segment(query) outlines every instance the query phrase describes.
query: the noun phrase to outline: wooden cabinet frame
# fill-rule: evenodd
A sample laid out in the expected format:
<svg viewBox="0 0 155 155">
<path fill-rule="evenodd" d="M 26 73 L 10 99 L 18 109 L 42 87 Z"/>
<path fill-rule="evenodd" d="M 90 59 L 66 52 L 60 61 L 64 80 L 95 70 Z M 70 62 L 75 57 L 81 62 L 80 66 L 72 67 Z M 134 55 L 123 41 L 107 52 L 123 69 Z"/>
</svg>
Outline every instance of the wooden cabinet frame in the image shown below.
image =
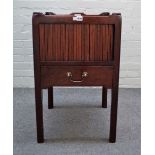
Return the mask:
<svg viewBox="0 0 155 155">
<path fill-rule="evenodd" d="M 113 73 L 112 76 L 112 83 L 108 88 L 112 90 L 111 98 L 112 96 L 111 105 L 111 109 L 110 130 L 109 141 L 111 142 L 115 142 L 116 140 L 116 133 L 117 115 L 118 97 L 119 77 L 120 55 L 121 33 L 121 15 L 117 13 L 113 13 L 111 16 L 109 13 L 103 13 L 99 15 L 89 15 L 81 14 L 83 17 L 83 21 L 73 21 L 73 16 L 75 15 L 74 13 L 69 15 L 56 15 L 53 13 L 48 13 L 44 14 L 35 12 L 37 13 L 33 13 L 32 21 L 33 25 L 33 46 L 34 62 L 34 66 L 35 88 L 35 93 L 36 111 L 37 133 L 37 141 L 40 143 L 44 142 L 43 121 L 42 95 L 42 89 L 45 87 L 42 87 L 42 80 L 41 75 L 42 77 L 41 69 L 44 65 L 44 67 L 48 66 L 52 67 L 53 66 L 60 66 L 58 67 L 65 66 L 95 66 L 110 67 Z M 40 58 L 40 43 L 39 38 L 40 40 L 39 31 L 39 24 L 52 24 L 54 23 L 61 24 L 59 23 L 68 24 L 78 23 L 87 24 L 105 24 L 103 25 L 109 24 L 113 25 L 113 59 L 110 61 L 65 61 L 67 62 L 61 61 L 41 61 Z M 48 90 L 48 94 L 49 108 L 53 108 L 53 87 L 49 85 Z M 102 103 L 102 107 L 107 107 L 106 103 L 107 101 L 107 87 L 100 85 L 103 86 Z"/>
</svg>

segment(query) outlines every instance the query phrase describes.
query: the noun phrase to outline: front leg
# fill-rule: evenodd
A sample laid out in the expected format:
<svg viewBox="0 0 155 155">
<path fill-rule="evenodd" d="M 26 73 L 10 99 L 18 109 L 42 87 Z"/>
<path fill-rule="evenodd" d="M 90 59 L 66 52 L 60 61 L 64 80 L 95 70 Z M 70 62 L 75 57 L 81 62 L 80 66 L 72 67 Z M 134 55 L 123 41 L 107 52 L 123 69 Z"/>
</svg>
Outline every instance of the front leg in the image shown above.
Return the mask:
<svg viewBox="0 0 155 155">
<path fill-rule="evenodd" d="M 116 140 L 116 134 L 117 120 L 117 115 L 118 101 L 118 86 L 116 86 L 112 88 L 112 96 L 111 107 L 111 111 L 110 126 L 110 131 L 109 142 L 114 143 Z"/>
<path fill-rule="evenodd" d="M 44 138 L 43 123 L 43 112 L 42 97 L 42 92 L 41 88 L 36 87 L 35 90 L 35 100 L 36 104 L 35 102 L 36 108 L 36 118 L 37 132 L 37 139 L 38 143 L 42 143 L 44 142 Z"/>
</svg>

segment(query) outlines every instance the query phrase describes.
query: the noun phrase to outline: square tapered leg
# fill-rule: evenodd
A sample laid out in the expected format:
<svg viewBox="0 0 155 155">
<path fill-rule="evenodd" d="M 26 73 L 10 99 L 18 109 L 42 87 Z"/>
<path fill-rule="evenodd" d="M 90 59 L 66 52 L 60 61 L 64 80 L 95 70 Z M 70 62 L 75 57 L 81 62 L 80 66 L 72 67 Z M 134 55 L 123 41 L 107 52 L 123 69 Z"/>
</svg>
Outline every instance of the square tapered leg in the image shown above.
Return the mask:
<svg viewBox="0 0 155 155">
<path fill-rule="evenodd" d="M 53 107 L 53 87 L 49 87 L 51 88 L 48 88 L 48 109 L 52 109 Z"/>
<path fill-rule="evenodd" d="M 43 112 L 42 97 L 42 90 L 38 88 L 37 87 L 35 91 L 35 95 L 36 105 L 35 103 L 36 107 L 36 118 L 37 132 L 37 141 L 38 143 L 42 143 L 44 142 L 44 138 L 43 123 Z"/>
<path fill-rule="evenodd" d="M 107 88 L 103 87 L 102 88 L 102 108 L 107 108 Z"/>
<path fill-rule="evenodd" d="M 116 142 L 116 135 L 117 121 L 117 115 L 118 101 L 118 87 L 116 86 L 117 87 L 113 87 L 112 90 L 112 94 L 111 98 L 112 96 L 111 107 L 111 112 L 110 125 L 110 129 L 109 142 L 114 143 Z"/>
</svg>

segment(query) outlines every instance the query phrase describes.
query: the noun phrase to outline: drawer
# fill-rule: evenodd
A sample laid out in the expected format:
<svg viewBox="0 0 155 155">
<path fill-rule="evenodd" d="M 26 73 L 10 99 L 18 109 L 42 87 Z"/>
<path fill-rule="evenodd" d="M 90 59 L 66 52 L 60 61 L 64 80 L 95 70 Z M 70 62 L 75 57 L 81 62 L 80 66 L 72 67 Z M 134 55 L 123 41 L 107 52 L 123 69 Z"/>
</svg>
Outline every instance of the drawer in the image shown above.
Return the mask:
<svg viewBox="0 0 155 155">
<path fill-rule="evenodd" d="M 111 89 L 112 83 L 113 67 L 93 66 L 42 66 L 41 69 L 41 84 L 42 88 L 47 88 L 51 86 L 104 86 Z"/>
</svg>

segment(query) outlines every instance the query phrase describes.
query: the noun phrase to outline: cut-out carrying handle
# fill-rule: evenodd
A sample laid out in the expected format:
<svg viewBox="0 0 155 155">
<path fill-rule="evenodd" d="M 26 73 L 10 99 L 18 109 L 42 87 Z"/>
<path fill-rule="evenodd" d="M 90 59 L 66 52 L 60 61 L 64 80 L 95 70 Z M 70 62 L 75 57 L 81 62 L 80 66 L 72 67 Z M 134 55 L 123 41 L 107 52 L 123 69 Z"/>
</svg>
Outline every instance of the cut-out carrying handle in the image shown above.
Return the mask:
<svg viewBox="0 0 155 155">
<path fill-rule="evenodd" d="M 87 15 L 82 12 L 74 12 L 69 15 L 74 15 L 79 14 L 85 16 L 83 15 Z"/>
<path fill-rule="evenodd" d="M 51 12 L 45 12 L 45 15 L 57 15 L 55 13 Z"/>
</svg>

